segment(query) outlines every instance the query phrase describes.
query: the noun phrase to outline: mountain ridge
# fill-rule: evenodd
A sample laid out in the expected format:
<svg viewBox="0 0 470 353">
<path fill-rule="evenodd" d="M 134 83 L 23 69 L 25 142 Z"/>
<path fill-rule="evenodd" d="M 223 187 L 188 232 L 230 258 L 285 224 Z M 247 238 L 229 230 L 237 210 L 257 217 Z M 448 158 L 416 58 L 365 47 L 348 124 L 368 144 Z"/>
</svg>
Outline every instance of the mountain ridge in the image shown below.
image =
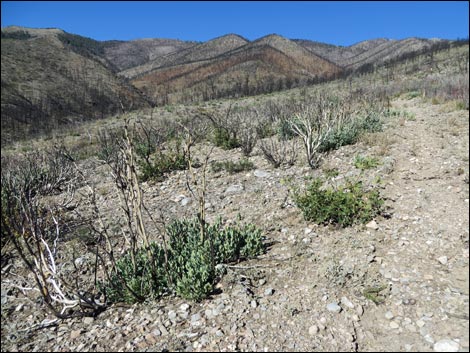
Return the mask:
<svg viewBox="0 0 470 353">
<path fill-rule="evenodd" d="M 450 45 L 451 41 L 439 39 L 409 38 L 399 40 L 380 38 L 361 41 L 350 46 L 338 46 L 306 39 L 290 39 L 275 33 L 268 34 L 254 40 L 249 40 L 235 33 L 228 33 L 204 42 L 187 41 L 176 39 L 154 38 L 133 39 L 129 41 L 117 40 L 100 41 L 67 32 L 58 28 L 30 28 L 18 26 L 2 27 L 2 128 L 10 133 L 23 130 L 36 131 L 40 125 L 45 129 L 67 122 L 95 119 L 119 112 L 159 105 L 192 102 L 227 97 L 236 97 L 264 93 L 317 83 L 377 67 L 408 56 L 427 51 L 440 46 Z"/>
</svg>

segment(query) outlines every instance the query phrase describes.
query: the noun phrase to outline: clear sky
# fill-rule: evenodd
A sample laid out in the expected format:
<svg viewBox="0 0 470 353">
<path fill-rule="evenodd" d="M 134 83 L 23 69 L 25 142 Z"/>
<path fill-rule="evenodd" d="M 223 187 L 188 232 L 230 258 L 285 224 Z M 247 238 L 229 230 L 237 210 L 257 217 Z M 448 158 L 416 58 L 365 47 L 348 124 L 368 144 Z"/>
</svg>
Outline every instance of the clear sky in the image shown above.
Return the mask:
<svg viewBox="0 0 470 353">
<path fill-rule="evenodd" d="M 1 27 L 16 25 L 37 28 L 53 27 L 98 40 L 152 38 L 167 38 L 200 41 L 205 41 L 229 33 L 235 33 L 252 40 L 272 33 L 276 33 L 291 39 L 308 39 L 338 45 L 350 45 L 363 40 L 378 38 L 400 39 L 410 37 L 455 39 L 468 37 L 469 25 L 469 5 L 467 1 L 379 1 L 375 2 L 363 1 L 321 1 L 317 2 L 289 1 L 154 1 L 1 1 Z"/>
</svg>

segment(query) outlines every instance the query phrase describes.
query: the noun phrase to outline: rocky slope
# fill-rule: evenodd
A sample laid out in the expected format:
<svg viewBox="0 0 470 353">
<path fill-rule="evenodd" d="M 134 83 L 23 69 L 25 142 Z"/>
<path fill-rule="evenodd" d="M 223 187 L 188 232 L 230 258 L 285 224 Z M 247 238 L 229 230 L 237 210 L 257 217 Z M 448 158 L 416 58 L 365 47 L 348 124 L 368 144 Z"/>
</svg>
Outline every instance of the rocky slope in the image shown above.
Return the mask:
<svg viewBox="0 0 470 353">
<path fill-rule="evenodd" d="M 95 318 L 54 321 L 37 308 L 38 304 L 7 285 L 14 280 L 16 272 L 2 273 L 2 351 L 9 351 L 375 351 L 469 351 L 469 186 L 468 181 L 469 139 L 468 110 L 455 110 L 453 104 L 431 104 L 418 98 L 392 100 L 392 108 L 407 113 L 388 118 L 384 132 L 366 136 L 359 144 L 340 148 L 328 155 L 320 169 L 313 171 L 303 166 L 303 161 L 288 169 L 272 169 L 257 151 L 250 158 L 257 170 L 232 175 L 222 172 L 209 171 L 207 217 L 211 220 L 220 215 L 227 220 L 235 220 L 238 214 L 246 221 L 256 223 L 265 233 L 268 251 L 257 259 L 227 267 L 227 273 L 218 286 L 218 293 L 200 303 L 174 298 L 132 306 L 116 305 Z M 379 183 L 391 216 L 376 218 L 373 222 L 344 229 L 316 225 L 303 220 L 300 210 L 294 205 L 284 180 L 289 178 L 300 185 L 332 168 L 340 171 L 335 183 L 346 176 Z M 144 184 L 145 197 L 151 212 L 162 210 L 176 217 L 192 215 L 198 206 L 186 189 L 185 172 L 174 172 L 164 183 Z M 115 217 L 117 197 L 113 196 L 110 177 L 103 168 L 90 161 L 90 170 L 102 191 L 99 202 L 109 209 L 109 217 Z M 361 171 L 354 167 L 353 160 L 357 154 L 379 157 L 381 163 L 377 168 Z M 214 149 L 210 161 L 241 159 L 241 152 Z M 374 303 L 374 288 L 380 290 L 381 303 Z M 197 150 L 204 153 L 210 146 L 198 145 Z"/>
</svg>

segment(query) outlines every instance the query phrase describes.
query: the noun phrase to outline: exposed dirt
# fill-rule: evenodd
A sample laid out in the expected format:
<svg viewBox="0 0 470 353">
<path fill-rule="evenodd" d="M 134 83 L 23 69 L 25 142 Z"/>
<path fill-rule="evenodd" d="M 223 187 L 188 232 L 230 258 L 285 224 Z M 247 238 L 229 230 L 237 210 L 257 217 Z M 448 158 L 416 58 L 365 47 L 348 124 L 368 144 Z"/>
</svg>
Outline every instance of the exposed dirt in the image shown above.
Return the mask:
<svg viewBox="0 0 470 353">
<path fill-rule="evenodd" d="M 327 156 L 321 169 L 313 171 L 303 166 L 303 161 L 288 169 L 273 169 L 257 152 L 250 158 L 257 170 L 233 175 L 222 172 L 208 174 L 208 217 L 210 221 L 220 215 L 227 221 L 234 221 L 239 213 L 244 221 L 254 223 L 263 229 L 269 247 L 266 253 L 258 258 L 229 267 L 218 287 L 220 293 L 200 303 L 186 301 L 179 298 L 166 298 L 159 302 L 129 306 L 115 305 L 95 318 L 62 320 L 47 328 L 34 327 L 49 318 L 34 303 L 7 285 L 15 270 L 2 275 L 2 351 L 351 351 L 439 351 L 444 348 L 469 351 L 469 112 L 450 109 L 450 104 L 434 105 L 415 99 L 392 101 L 393 109 L 409 112 L 406 116 L 389 117 L 384 132 L 371 135 L 356 145 L 343 147 Z M 386 200 L 389 216 L 375 219 L 375 224 L 361 225 L 343 229 L 315 225 L 304 220 L 300 211 L 293 203 L 284 180 L 291 177 L 294 184 L 303 185 L 309 182 L 305 177 L 323 175 L 325 168 L 338 168 L 339 175 L 334 183 L 347 176 L 365 180 L 366 185 L 380 181 L 381 194 Z M 143 185 L 149 210 L 156 212 L 164 210 L 166 216 L 181 217 L 193 214 L 197 206 L 187 189 L 185 172 L 175 172 L 163 183 Z M 111 212 L 117 208 L 109 177 L 101 174 L 103 169 L 95 168 L 95 179 L 101 180 L 101 203 Z M 381 166 L 362 172 L 354 167 L 353 160 L 357 154 L 379 157 Z M 214 150 L 210 160 L 239 159 L 242 154 L 238 151 Z M 371 288 L 383 288 L 379 295 L 384 303 L 374 304 Z M 181 195 L 187 196 L 189 203 L 183 206 Z"/>
</svg>

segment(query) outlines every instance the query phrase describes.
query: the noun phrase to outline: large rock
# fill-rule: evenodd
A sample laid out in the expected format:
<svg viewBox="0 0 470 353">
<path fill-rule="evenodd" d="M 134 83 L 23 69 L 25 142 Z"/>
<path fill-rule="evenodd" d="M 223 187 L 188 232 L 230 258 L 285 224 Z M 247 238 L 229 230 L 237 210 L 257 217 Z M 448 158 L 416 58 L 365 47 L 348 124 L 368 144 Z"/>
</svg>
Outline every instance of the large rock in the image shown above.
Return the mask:
<svg viewBox="0 0 470 353">
<path fill-rule="evenodd" d="M 242 192 L 244 189 L 243 185 L 239 184 L 229 186 L 225 191 L 225 194 L 229 194 L 238 193 Z"/>
<path fill-rule="evenodd" d="M 261 178 L 266 178 L 270 176 L 270 173 L 262 170 L 255 170 L 253 173 L 256 177 Z"/>
<path fill-rule="evenodd" d="M 434 351 L 439 352 L 458 352 L 460 347 L 458 343 L 452 340 L 448 339 L 443 339 L 436 342 L 433 347 Z"/>
</svg>

